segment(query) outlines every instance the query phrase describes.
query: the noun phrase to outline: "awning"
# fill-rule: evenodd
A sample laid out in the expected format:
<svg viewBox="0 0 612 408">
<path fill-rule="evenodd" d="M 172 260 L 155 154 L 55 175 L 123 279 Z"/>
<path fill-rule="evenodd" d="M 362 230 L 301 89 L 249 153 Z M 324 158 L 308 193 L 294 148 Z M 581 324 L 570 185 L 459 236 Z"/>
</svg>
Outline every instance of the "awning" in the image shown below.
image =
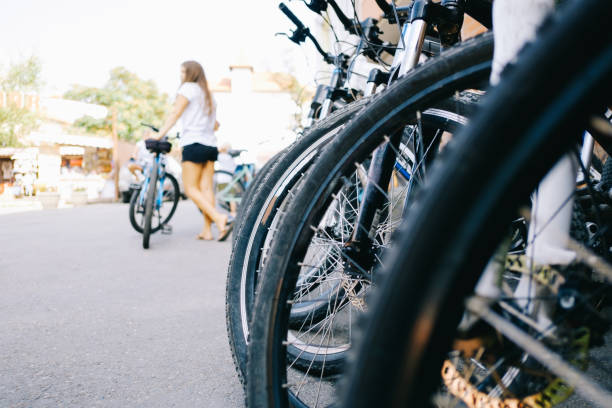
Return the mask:
<svg viewBox="0 0 612 408">
<path fill-rule="evenodd" d="M 17 149 L 15 148 L 0 148 L 0 158 L 9 158 L 13 156 L 17 151 Z"/>
<path fill-rule="evenodd" d="M 76 101 L 58 98 L 41 98 L 40 103 L 44 116 L 50 119 L 71 124 L 76 120 L 84 116 L 89 116 L 100 119 L 106 117 L 108 113 L 107 108 L 103 106 Z"/>
<path fill-rule="evenodd" d="M 84 155 L 85 152 L 83 147 L 75 146 L 61 146 L 60 149 L 60 155 L 65 156 L 80 156 Z"/>
<path fill-rule="evenodd" d="M 68 134 L 61 132 L 46 132 L 36 131 L 31 133 L 28 137 L 30 141 L 36 144 L 46 143 L 51 144 L 67 145 L 89 147 L 104 148 L 109 149 L 113 147 L 113 141 L 109 138 L 95 136 L 72 134 Z"/>
</svg>

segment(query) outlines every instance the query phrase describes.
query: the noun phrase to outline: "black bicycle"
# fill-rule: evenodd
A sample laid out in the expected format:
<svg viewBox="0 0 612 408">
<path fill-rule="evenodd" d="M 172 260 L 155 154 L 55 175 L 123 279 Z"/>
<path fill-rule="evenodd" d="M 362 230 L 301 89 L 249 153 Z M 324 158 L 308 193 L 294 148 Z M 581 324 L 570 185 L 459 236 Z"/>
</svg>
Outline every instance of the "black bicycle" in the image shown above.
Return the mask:
<svg viewBox="0 0 612 408">
<path fill-rule="evenodd" d="M 273 238 L 268 234 L 263 253 L 263 267 L 256 275 L 257 283 L 250 329 L 248 393 L 249 403 L 258 406 L 325 406 L 333 401 L 334 389 L 351 347 L 355 319 L 367 309 L 366 295 L 374 282 L 385 250 L 391 242 L 393 232 L 409 209 L 412 198 L 426 179 L 426 169 L 434 163 L 443 140 L 463 127 L 475 110 L 489 75 L 492 56 L 492 37 L 489 33 L 461 43 L 458 35 L 466 8 L 455 9 L 452 3 L 415 2 L 410 9 L 391 9 L 391 14 L 406 26 L 396 52 L 396 63 L 389 68 L 389 84 L 384 91 L 367 99 L 359 113 L 347 119 L 330 140 L 309 163 L 308 171 L 296 181 L 272 223 Z M 437 35 L 444 51 L 417 67 L 426 39 L 433 32 Z M 269 219 L 269 208 L 262 212 Z"/>
<path fill-rule="evenodd" d="M 285 5 L 281 4 L 280 8 L 298 28 L 288 37 L 298 44 L 309 38 L 314 42 L 323 60 L 333 65 L 333 72 L 327 85 L 319 84 L 308 115 L 308 126 L 293 144 L 272 158 L 260 172 L 242 201 L 234 234 L 234 245 L 228 271 L 226 298 L 226 314 L 228 334 L 231 348 L 240 378 L 245 381 L 247 344 L 249 335 L 248 322 L 252 308 L 258 276 L 266 256 L 270 241 L 276 228 L 276 221 L 289 193 L 312 163 L 320 150 L 335 137 L 347 121 L 368 103 L 375 89 L 387 83 L 388 75 L 376 68 L 370 76 L 364 89 L 349 89 L 349 80 L 352 74 L 351 60 L 360 55 L 369 55 L 375 59 L 384 51 L 393 55 L 395 48 L 380 41 L 375 19 L 367 19 L 357 26 L 340 11 L 336 10 L 346 30 L 355 34 L 364 33 L 351 56 L 342 54 L 332 55 L 322 50 L 308 29 Z M 307 6 L 317 13 L 322 13 L 329 2 L 312 2 Z M 295 322 L 301 318 L 296 313 Z M 334 8 L 335 2 L 331 1 L 330 5 Z M 405 12 L 401 15 L 406 18 Z"/>
<path fill-rule="evenodd" d="M 612 368 L 609 361 L 612 320 L 609 299 L 612 292 L 610 192 L 611 184 L 611 114 L 612 36 L 608 27 L 612 17 L 612 4 L 606 0 L 569 1 L 542 23 L 535 41 L 524 48 L 515 65 L 507 70 L 467 129 L 450 142 L 446 156 L 440 159 L 399 233 L 393 250 L 385 257 L 384 279 L 369 303 L 369 316 L 363 320 L 342 396 L 342 407 L 398 406 L 497 407 L 610 406 L 612 399 Z M 530 230 L 527 246 L 520 254 L 510 251 L 513 237 L 511 225 L 517 214 L 523 214 Z M 602 169 L 589 168 L 594 138 L 608 157 Z"/>
</svg>

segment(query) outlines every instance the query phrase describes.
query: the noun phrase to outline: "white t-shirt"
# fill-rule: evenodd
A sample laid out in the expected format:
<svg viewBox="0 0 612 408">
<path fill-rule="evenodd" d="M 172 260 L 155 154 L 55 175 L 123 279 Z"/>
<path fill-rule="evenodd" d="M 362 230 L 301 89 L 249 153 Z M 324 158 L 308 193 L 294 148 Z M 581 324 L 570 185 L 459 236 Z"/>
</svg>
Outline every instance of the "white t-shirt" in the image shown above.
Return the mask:
<svg viewBox="0 0 612 408">
<path fill-rule="evenodd" d="M 213 98 L 213 108 L 212 113 L 208 115 L 208 107 L 204 92 L 197 83 L 191 82 L 185 82 L 180 87 L 177 94 L 186 97 L 189 102 L 180 118 L 180 122 L 182 129 L 180 136 L 179 143 L 181 147 L 195 143 L 216 147 L 217 141 L 214 131 L 216 119 L 216 104 Z"/>
</svg>

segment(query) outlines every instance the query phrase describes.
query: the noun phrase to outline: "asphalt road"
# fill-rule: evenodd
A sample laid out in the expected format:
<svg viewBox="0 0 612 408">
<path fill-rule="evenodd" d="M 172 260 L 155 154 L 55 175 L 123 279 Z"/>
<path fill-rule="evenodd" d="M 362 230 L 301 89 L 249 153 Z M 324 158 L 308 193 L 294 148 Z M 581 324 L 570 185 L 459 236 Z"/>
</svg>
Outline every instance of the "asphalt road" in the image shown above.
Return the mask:
<svg viewBox="0 0 612 408">
<path fill-rule="evenodd" d="M 142 250 L 141 236 L 130 227 L 127 206 L 118 204 L 93 205 L 71 209 L 41 211 L 0 216 L 0 407 L 240 407 L 245 403 L 242 389 L 235 374 L 227 341 L 224 314 L 224 294 L 227 262 L 230 254 L 230 243 L 195 241 L 201 225 L 200 215 L 190 202 L 182 201 L 172 223 L 173 235 L 152 235 L 150 250 Z"/>
</svg>

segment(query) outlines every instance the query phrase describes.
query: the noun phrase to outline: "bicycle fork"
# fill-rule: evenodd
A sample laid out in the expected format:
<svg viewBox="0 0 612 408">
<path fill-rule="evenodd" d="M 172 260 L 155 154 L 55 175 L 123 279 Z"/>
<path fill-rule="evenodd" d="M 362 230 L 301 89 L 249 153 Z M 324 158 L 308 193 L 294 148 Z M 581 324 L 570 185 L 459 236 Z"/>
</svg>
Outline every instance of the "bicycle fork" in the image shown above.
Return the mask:
<svg viewBox="0 0 612 408">
<path fill-rule="evenodd" d="M 374 258 L 372 251 L 372 245 L 375 238 L 373 231 L 377 217 L 387 200 L 387 190 L 395 163 L 395 153 L 399 148 L 402 139 L 403 128 L 390 135 L 389 140 L 375 150 L 368 171 L 368 178 L 360 208 L 359 216 L 355 223 L 351 240 L 343 249 L 343 257 L 345 264 L 345 273 L 364 279 L 369 279 L 367 273 L 374 264 Z M 427 30 L 430 23 L 436 23 L 439 29 L 443 46 L 458 41 L 460 28 L 465 4 L 465 0 L 444 0 L 439 4 L 433 3 L 429 0 L 416 0 L 413 4 L 411 12 L 410 22 L 403 26 L 400 45 L 404 47 L 403 53 L 397 53 L 394 61 L 400 77 L 413 68 L 418 64 Z"/>
<path fill-rule="evenodd" d="M 343 249 L 343 259 L 345 259 L 345 272 L 350 275 L 354 275 L 366 279 L 365 272 L 370 270 L 374 263 L 374 254 L 372 250 L 372 244 L 376 238 L 375 230 L 377 219 L 388 197 L 386 191 L 389 184 L 396 160 L 396 153 L 402 140 L 403 128 L 391 135 L 388 142 L 375 150 L 368 170 L 367 181 L 363 194 L 363 199 L 360 204 L 359 216 L 355 223 L 351 240 Z"/>
</svg>

